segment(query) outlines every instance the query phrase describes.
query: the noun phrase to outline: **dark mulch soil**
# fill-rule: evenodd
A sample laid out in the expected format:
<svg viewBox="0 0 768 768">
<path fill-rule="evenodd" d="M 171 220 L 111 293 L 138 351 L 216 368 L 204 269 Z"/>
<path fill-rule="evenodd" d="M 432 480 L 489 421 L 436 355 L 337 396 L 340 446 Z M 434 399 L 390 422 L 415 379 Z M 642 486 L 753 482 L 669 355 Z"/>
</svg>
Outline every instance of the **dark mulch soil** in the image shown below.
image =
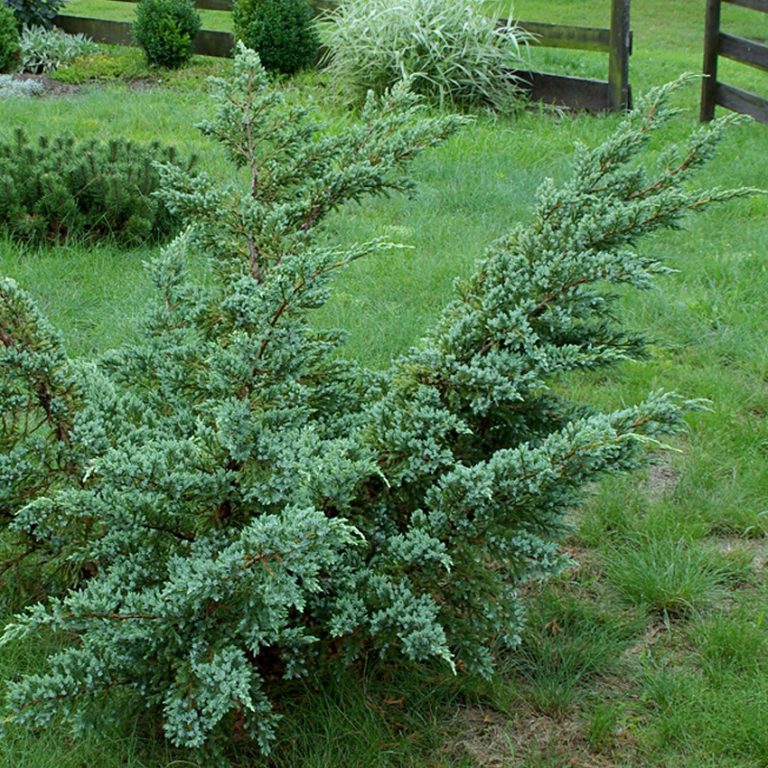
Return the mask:
<svg viewBox="0 0 768 768">
<path fill-rule="evenodd" d="M 137 76 L 124 81 L 128 88 L 132 90 L 143 91 L 152 89 L 162 85 L 163 82 L 161 78 L 148 76 Z"/>
<path fill-rule="evenodd" d="M 12 76 L 17 80 L 30 80 L 40 83 L 44 89 L 42 97 L 56 97 L 73 95 L 82 89 L 85 85 L 64 83 L 42 74 L 20 73 Z M 156 77 L 145 76 L 132 78 L 122 81 L 129 89 L 140 91 L 150 90 L 162 84 L 163 80 Z M 105 85 L 104 81 L 95 80 L 87 83 L 88 86 L 99 85 Z"/>
</svg>

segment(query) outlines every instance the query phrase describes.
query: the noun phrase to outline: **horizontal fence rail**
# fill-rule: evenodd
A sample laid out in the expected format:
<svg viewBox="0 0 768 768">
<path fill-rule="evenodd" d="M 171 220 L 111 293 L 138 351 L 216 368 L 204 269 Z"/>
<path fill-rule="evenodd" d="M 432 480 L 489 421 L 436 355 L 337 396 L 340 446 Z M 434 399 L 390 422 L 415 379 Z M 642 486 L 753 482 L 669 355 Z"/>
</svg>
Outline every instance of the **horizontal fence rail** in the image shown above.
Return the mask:
<svg viewBox="0 0 768 768">
<path fill-rule="evenodd" d="M 228 11 L 232 11 L 232 4 L 231 0 L 194 0 L 193 5 L 198 9 L 205 10 Z M 137 3 L 139 0 L 118 0 L 124 2 Z"/>
<path fill-rule="evenodd" d="M 629 21 L 630 0 L 611 0 L 611 28 L 566 25 L 538 22 L 521 21 L 517 24 L 531 36 L 530 44 L 543 47 L 574 49 L 608 54 L 608 79 L 604 81 L 529 71 L 518 71 L 513 73 L 516 84 L 528 92 L 532 99 L 557 106 L 593 112 L 626 110 L 631 104 L 631 94 L 628 79 L 628 66 L 632 43 Z M 65 15 L 55 16 L 54 24 L 68 33 L 82 33 L 101 43 L 124 45 L 134 45 L 131 22 Z M 231 32 L 208 30 L 201 30 L 193 42 L 193 53 L 221 57 L 231 57 L 235 39 Z M 193 0 L 196 8 L 208 10 L 232 11 L 232 0 Z M 319 11 L 330 7 L 330 0 L 313 0 L 312 5 Z M 137 0 L 118 0 L 122 2 L 137 2 Z"/>
<path fill-rule="evenodd" d="M 576 110 L 585 110 L 590 112 L 621 111 L 628 109 L 632 102 L 629 80 L 629 58 L 632 52 L 633 36 L 630 27 L 630 0 L 611 0 L 611 24 L 609 28 L 580 26 L 524 21 L 518 21 L 517 25 L 532 36 L 528 44 L 542 47 L 578 50 L 608 54 L 608 79 L 604 81 L 548 73 L 517 71 L 513 73 L 534 100 Z"/>
<path fill-rule="evenodd" d="M 527 91 L 532 100 L 554 106 L 596 113 L 613 110 L 613 104 L 611 88 L 608 82 L 587 79 L 583 78 L 530 71 L 516 71 L 509 73 L 515 77 L 515 84 Z"/>
<path fill-rule="evenodd" d="M 95 41 L 101 43 L 129 46 L 136 45 L 132 32 L 132 23 L 128 22 L 85 17 L 62 15 L 57 15 L 53 21 L 56 26 L 71 34 L 81 33 L 87 35 Z M 200 30 L 193 41 L 192 48 L 194 54 L 218 57 L 231 57 L 234 42 L 233 36 L 230 32 L 212 30 Z"/>
<path fill-rule="evenodd" d="M 517 25 L 531 36 L 529 44 L 543 47 L 556 48 L 563 48 L 608 53 L 610 49 L 610 29 L 606 28 L 578 26 L 526 21 L 517 21 Z M 509 21 L 503 18 L 499 24 L 506 25 Z"/>
<path fill-rule="evenodd" d="M 129 22 L 114 21 L 95 18 L 58 15 L 53 19 L 55 26 L 70 34 L 76 34 L 81 33 L 91 38 L 96 42 L 119 45 L 133 45 L 134 43 L 131 31 L 132 26 Z"/>
<path fill-rule="evenodd" d="M 768 72 L 768 45 L 749 39 L 726 33 L 721 31 L 721 9 L 724 2 L 768 14 L 768 0 L 707 0 L 705 27 L 705 37 L 703 70 L 705 77 L 702 84 L 701 108 L 700 119 L 705 122 L 713 119 L 718 105 L 737 112 L 749 115 L 763 123 L 768 124 L 768 98 L 728 85 L 718 80 L 718 60 L 721 56 Z"/>
<path fill-rule="evenodd" d="M 720 32 L 718 54 L 739 62 L 749 64 L 763 70 L 768 70 L 768 46 L 749 39 Z"/>
<path fill-rule="evenodd" d="M 197 9 L 204 10 L 232 11 L 233 7 L 233 0 L 193 0 L 193 4 Z M 320 13 L 335 7 L 333 0 L 307 0 L 316 13 Z M 117 0 L 121 2 L 137 3 L 139 0 Z"/>
<path fill-rule="evenodd" d="M 768 0 L 725 0 L 730 3 L 730 4 L 768 13 Z"/>
</svg>

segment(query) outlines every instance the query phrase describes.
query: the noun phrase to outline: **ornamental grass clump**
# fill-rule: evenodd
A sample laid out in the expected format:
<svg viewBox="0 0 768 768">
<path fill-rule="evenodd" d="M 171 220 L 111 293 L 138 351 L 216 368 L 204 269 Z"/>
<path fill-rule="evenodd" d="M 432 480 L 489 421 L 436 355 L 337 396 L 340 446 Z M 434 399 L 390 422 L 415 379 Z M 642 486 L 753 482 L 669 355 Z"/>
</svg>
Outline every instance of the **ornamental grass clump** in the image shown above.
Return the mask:
<svg viewBox="0 0 768 768">
<path fill-rule="evenodd" d="M 412 89 L 435 104 L 463 109 L 489 108 L 501 112 L 508 112 L 520 106 L 522 93 L 514 87 L 510 70 L 521 69 L 527 35 L 511 21 L 501 26 L 496 19 L 512 19 L 512 9 L 489 9 L 483 0 L 402 0 L 394 4 L 389 0 L 344 0 L 328 17 L 326 61 L 340 90 L 346 94 L 353 93 L 361 102 L 369 89 L 379 94 L 404 78 L 411 78 Z"/>
<path fill-rule="evenodd" d="M 520 643 L 525 583 L 555 574 L 568 562 L 557 546 L 566 518 L 598 476 L 640 467 L 660 436 L 680 430 L 685 403 L 665 392 L 611 413 L 562 396 L 550 385 L 568 371 L 596 370 L 647 354 L 645 338 L 624 328 L 613 309 L 616 284 L 647 288 L 667 268 L 633 246 L 638 239 L 740 192 L 693 190 L 683 183 L 711 154 L 728 118 L 700 128 L 682 154 L 666 153 L 659 168 L 647 170 L 635 159 L 670 115 L 668 86 L 651 93 L 600 148 L 580 150 L 571 180 L 559 187 L 547 181 L 540 190 L 532 221 L 492 244 L 423 340 L 383 372 L 367 370 L 337 355 L 344 335 L 314 327 L 310 312 L 327 301 L 332 276 L 351 262 L 380 252 L 388 243 L 330 244 L 318 236 L 328 213 L 352 201 L 414 189 L 406 170 L 420 151 L 443 142 L 466 121 L 460 116 L 427 117 L 406 85 L 367 100 L 360 122 L 325 132 L 271 87 L 255 53 L 239 48 L 233 81 L 213 80 L 216 115 L 201 130 L 223 146 L 239 172 L 228 185 L 169 164 L 162 169 L 164 202 L 188 227 L 150 266 L 157 293 L 136 342 L 95 360 L 72 360 L 29 296 L 11 280 L 0 281 L 0 509 L 27 560 L 65 566 L 77 581 L 19 616 L 4 630 L 5 643 L 40 632 L 59 633 L 62 643 L 42 671 L 10 683 L 5 704 L 10 721 L 43 728 L 58 714 L 85 728 L 106 717 L 119 718 L 131 702 L 154 711 L 168 741 L 199 752 L 202 765 L 225 759 L 228 743 L 249 738 L 267 753 L 276 733 L 281 682 L 374 655 L 490 675 L 497 651 Z"/>
</svg>

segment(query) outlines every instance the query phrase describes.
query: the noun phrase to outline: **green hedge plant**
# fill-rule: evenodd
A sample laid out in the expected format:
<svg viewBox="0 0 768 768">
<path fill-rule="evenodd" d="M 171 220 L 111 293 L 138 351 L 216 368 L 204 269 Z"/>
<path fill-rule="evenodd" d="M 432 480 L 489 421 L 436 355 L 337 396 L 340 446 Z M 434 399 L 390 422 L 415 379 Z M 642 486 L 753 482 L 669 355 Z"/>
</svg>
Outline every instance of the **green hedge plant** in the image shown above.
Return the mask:
<svg viewBox="0 0 768 768">
<path fill-rule="evenodd" d="M 145 53 L 147 60 L 151 65 L 169 68 L 177 68 L 188 62 L 192 55 L 192 44 L 201 27 L 201 19 L 191 0 L 140 0 L 136 8 L 136 17 L 133 27 L 134 37 Z"/>
<path fill-rule="evenodd" d="M 16 19 L 12 10 L 6 6 L 0 3 L 0 73 L 12 71 L 18 67 L 20 52 L 20 35 Z"/>
<path fill-rule="evenodd" d="M 233 8 L 233 23 L 236 38 L 258 53 L 262 64 L 269 71 L 290 75 L 315 63 L 318 53 L 319 38 L 313 12 L 306 0 L 235 0 Z"/>
<path fill-rule="evenodd" d="M 247 738 L 268 752 L 277 728 L 280 682 L 303 676 L 314 667 L 348 664 L 369 654 L 490 675 L 496 652 L 520 643 L 526 583 L 555 574 L 569 562 L 557 546 L 567 517 L 600 475 L 637 468 L 660 437 L 681 428 L 684 402 L 662 391 L 613 412 L 567 398 L 551 385 L 568 372 L 598 370 L 648 354 L 645 337 L 622 326 L 614 302 L 617 285 L 645 289 L 668 270 L 653 255 L 635 248 L 636 241 L 738 192 L 700 191 L 685 184 L 720 139 L 723 121 L 700 127 L 687 148 L 665 152 L 660 167 L 646 169 L 636 159 L 670 115 L 668 86 L 641 100 L 600 147 L 579 151 L 570 181 L 542 185 L 531 219 L 491 245 L 422 341 L 379 373 L 338 357 L 343 334 L 313 326 L 310 313 L 328 299 L 332 276 L 356 259 L 372 257 L 388 243 L 334 244 L 320 236 L 328 212 L 373 195 L 414 189 L 405 172 L 421 150 L 445 141 L 464 121 L 458 116 L 425 117 L 416 96 L 403 85 L 367 100 L 360 122 L 326 131 L 272 89 L 255 53 L 239 49 L 233 81 L 214 80 L 215 115 L 201 130 L 223 146 L 239 172 L 225 185 L 170 164 L 163 167 L 163 200 L 189 226 L 149 266 L 157 291 L 136 342 L 93 361 L 72 360 L 29 296 L 11 280 L 0 281 L 0 507 L 26 556 L 63 564 L 80 579 L 69 592 L 29 609 L 4 630 L 6 643 L 39 631 L 60 633 L 61 644 L 42 671 L 9 683 L 6 702 L 9 720 L 43 728 L 59 713 L 86 728 L 136 703 L 156 712 L 167 740 L 197 752 L 200 765 L 220 764 L 231 740 Z"/>
<path fill-rule="evenodd" d="M 490 8 L 481 0 L 398 0 L 344 0 L 329 15 L 326 61 L 341 93 L 351 93 L 361 101 L 369 89 L 378 94 L 403 78 L 410 78 L 414 90 L 440 106 L 451 106 L 463 109 L 490 108 L 502 113 L 519 107 L 521 92 L 513 86 L 514 79 L 509 71 L 523 67 L 527 35 L 512 22 L 500 26 L 496 20 L 501 17 L 512 19 L 512 9 Z"/>
</svg>

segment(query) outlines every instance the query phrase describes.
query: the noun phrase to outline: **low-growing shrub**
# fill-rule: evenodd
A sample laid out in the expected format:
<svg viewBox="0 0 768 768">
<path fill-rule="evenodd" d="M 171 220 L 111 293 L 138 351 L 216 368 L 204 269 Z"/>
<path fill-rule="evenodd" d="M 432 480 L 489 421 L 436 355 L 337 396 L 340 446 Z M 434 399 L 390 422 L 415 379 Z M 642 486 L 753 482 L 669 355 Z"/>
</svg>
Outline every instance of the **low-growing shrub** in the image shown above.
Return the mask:
<svg viewBox="0 0 768 768">
<path fill-rule="evenodd" d="M 521 46 L 525 45 L 526 35 L 510 21 L 505 27 L 497 25 L 497 18 L 502 15 L 511 20 L 511 9 L 506 13 L 487 8 L 482 0 L 402 0 L 394 4 L 388 0 L 345 0 L 330 15 L 327 61 L 340 89 L 345 93 L 352 92 L 361 100 L 370 88 L 377 94 L 404 78 L 411 78 L 413 89 L 438 104 L 466 108 L 488 107 L 505 113 L 520 104 L 520 92 L 514 88 L 509 70 L 520 68 L 522 63 Z"/>
<path fill-rule="evenodd" d="M 19 27 L 26 26 L 39 26 L 50 28 L 55 17 L 60 11 L 67 0 L 4 0 L 5 5 L 11 8 L 17 20 Z"/>
<path fill-rule="evenodd" d="M 52 74 L 52 78 L 60 82 L 71 84 L 81 84 L 94 81 L 127 80 L 140 77 L 147 77 L 148 69 L 145 56 L 139 48 L 124 46 L 116 46 L 110 50 L 101 49 L 98 53 L 80 58 L 69 64 L 65 64 Z"/>
<path fill-rule="evenodd" d="M 0 228 L 16 238 L 34 242 L 60 241 L 69 237 L 93 239 L 111 237 L 124 244 L 135 244 L 150 239 L 160 239 L 171 234 L 177 222 L 164 203 L 154 196 L 160 178 L 153 161 L 177 162 L 175 149 L 157 144 L 142 145 L 119 139 L 105 143 L 97 141 L 77 141 L 67 136 L 51 139 L 42 137 L 32 143 L 22 129 L 18 129 L 13 139 L 0 143 Z"/>
<path fill-rule="evenodd" d="M 193 41 L 201 27 L 201 19 L 191 0 L 140 0 L 136 9 L 136 17 L 133 27 L 134 37 L 143 50 L 150 64 L 170 68 L 179 68 L 191 58 Z"/>
<path fill-rule="evenodd" d="M 81 34 L 71 35 L 58 28 L 48 29 L 39 27 L 25 27 L 22 32 L 20 44 L 21 52 L 21 71 L 33 73 L 49 73 L 79 57 L 91 55 L 98 51 L 98 45 L 88 38 Z"/>
<path fill-rule="evenodd" d="M 614 305 L 617 284 L 646 288 L 666 268 L 646 251 L 635 250 L 637 240 L 737 192 L 694 190 L 685 182 L 710 154 L 729 117 L 700 128 L 691 145 L 648 169 L 635 159 L 673 112 L 667 106 L 670 87 L 655 91 L 618 125 L 600 148 L 580 150 L 572 178 L 560 187 L 545 182 L 530 221 L 492 244 L 422 341 L 383 371 L 371 371 L 337 356 L 343 335 L 314 326 L 309 312 L 327 301 L 331 276 L 351 262 L 378 252 L 387 244 L 340 245 L 318 236 L 328 212 L 370 195 L 414 189 L 404 172 L 422 149 L 441 143 L 466 121 L 458 115 L 423 116 L 416 96 L 402 86 L 367 101 L 360 122 L 321 132 L 313 119 L 273 90 L 253 51 L 239 50 L 233 82 L 214 80 L 217 112 L 201 130 L 221 143 L 240 170 L 226 186 L 171 164 L 162 169 L 163 199 L 189 226 L 149 266 L 158 292 L 135 343 L 91 361 L 71 360 L 28 294 L 10 280 L 0 280 L 0 508 L 26 554 L 80 573 L 76 589 L 30 608 L 4 631 L 6 642 L 39 630 L 61 632 L 61 643 L 45 671 L 13 681 L 7 687 L 8 720 L 45 728 L 57 712 L 74 717 L 81 728 L 140 703 L 157 713 L 166 737 L 176 745 L 203 751 L 198 764 L 219 765 L 228 741 L 250 739 L 267 752 L 279 718 L 273 703 L 284 681 L 374 654 L 490 674 L 497 650 L 518 646 L 524 617 L 522 586 L 560 571 L 568 563 L 557 546 L 568 516 L 599 475 L 640 467 L 657 437 L 682 427 L 682 402 L 664 392 L 612 413 L 567 398 L 550 385 L 566 372 L 598 369 L 647 354 L 645 338 L 622 327 Z M 586 658 L 578 663 L 589 672 L 600 665 Z"/>
<path fill-rule="evenodd" d="M 24 80 L 15 78 L 10 75 L 0 75 L 0 99 L 11 98 L 27 98 L 43 94 L 44 89 L 43 85 L 33 80 Z"/>
<path fill-rule="evenodd" d="M 0 3 L 0 73 L 15 70 L 18 65 L 20 50 L 20 38 L 18 26 L 16 19 L 11 9 Z"/>
<path fill-rule="evenodd" d="M 236 38 L 258 53 L 262 64 L 267 70 L 285 74 L 292 74 L 314 63 L 317 56 L 319 40 L 313 12 L 306 0 L 236 0 L 233 7 L 233 21 Z"/>
</svg>

